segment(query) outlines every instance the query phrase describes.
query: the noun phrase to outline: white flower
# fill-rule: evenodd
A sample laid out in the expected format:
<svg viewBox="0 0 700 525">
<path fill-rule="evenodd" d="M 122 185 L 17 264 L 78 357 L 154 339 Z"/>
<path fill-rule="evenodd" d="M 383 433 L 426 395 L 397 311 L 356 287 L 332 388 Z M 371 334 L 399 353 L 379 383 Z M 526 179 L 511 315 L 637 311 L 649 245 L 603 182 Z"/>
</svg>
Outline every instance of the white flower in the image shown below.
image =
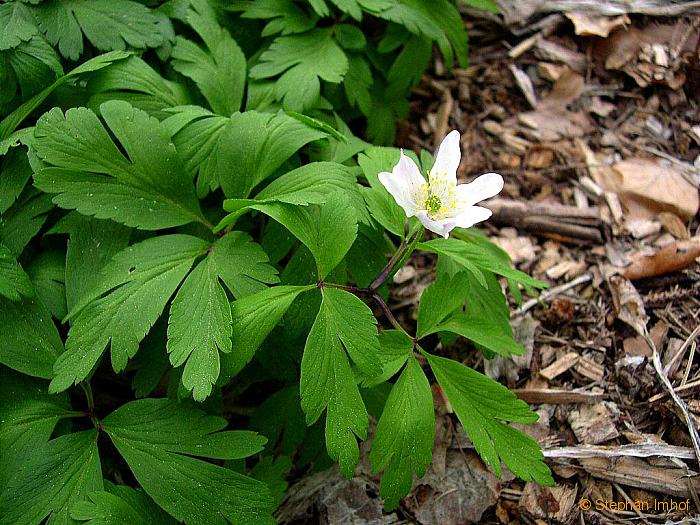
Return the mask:
<svg viewBox="0 0 700 525">
<path fill-rule="evenodd" d="M 457 184 L 456 174 L 461 158 L 459 142 L 460 138 L 459 132 L 454 130 L 445 137 L 439 146 L 433 167 L 428 173 L 428 181 L 425 180 L 415 162 L 401 151 L 401 156 L 391 173 L 383 172 L 378 176 L 381 183 L 404 210 L 407 217 L 416 216 L 427 229 L 448 239 L 450 231 L 456 227 L 467 228 L 490 217 L 493 212 L 483 207 L 475 206 L 476 203 L 494 196 L 502 190 L 504 184 L 502 176 L 493 172 L 482 175 L 469 184 Z"/>
</svg>

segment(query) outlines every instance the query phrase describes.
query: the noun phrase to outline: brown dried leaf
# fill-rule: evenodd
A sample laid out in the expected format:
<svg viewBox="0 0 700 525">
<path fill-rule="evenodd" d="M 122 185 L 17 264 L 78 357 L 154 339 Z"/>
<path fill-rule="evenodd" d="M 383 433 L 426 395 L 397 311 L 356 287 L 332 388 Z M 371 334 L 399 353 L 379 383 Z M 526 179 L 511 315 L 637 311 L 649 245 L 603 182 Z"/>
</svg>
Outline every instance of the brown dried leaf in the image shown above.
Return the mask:
<svg viewBox="0 0 700 525">
<path fill-rule="evenodd" d="M 667 212 L 663 212 L 659 214 L 658 218 L 664 228 L 677 239 L 688 240 L 690 237 L 686 224 L 675 214 Z"/>
<path fill-rule="evenodd" d="M 697 212 L 700 205 L 697 188 L 686 179 L 676 166 L 665 161 L 640 158 L 633 158 L 616 163 L 611 170 L 599 170 L 596 174 L 600 180 L 595 180 L 605 189 L 618 194 L 623 205 L 628 210 L 628 217 L 641 218 L 655 218 L 661 212 L 672 212 L 684 220 L 690 220 Z"/>
<path fill-rule="evenodd" d="M 626 270 L 624 276 L 629 279 L 634 280 L 661 275 L 684 269 L 693 264 L 696 258 L 700 257 L 700 237 L 696 237 L 688 240 L 677 241 L 661 249 L 652 256 L 643 255 L 636 258 Z"/>
<path fill-rule="evenodd" d="M 520 113 L 517 117 L 518 121 L 529 129 L 523 129 L 523 132 L 533 136 L 543 142 L 557 141 L 563 138 L 583 137 L 591 127 L 591 122 L 583 112 L 573 112 L 566 109 L 569 104 L 577 99 L 583 92 L 585 85 L 584 77 L 574 71 L 567 69 L 559 76 L 552 89 L 542 101 L 538 103 L 534 111 Z"/>
<path fill-rule="evenodd" d="M 574 23 L 575 34 L 583 36 L 593 36 L 608 37 L 611 32 L 617 28 L 627 26 L 630 22 L 629 17 L 625 14 L 616 17 L 596 16 L 584 13 L 566 13 L 565 16 Z"/>
</svg>

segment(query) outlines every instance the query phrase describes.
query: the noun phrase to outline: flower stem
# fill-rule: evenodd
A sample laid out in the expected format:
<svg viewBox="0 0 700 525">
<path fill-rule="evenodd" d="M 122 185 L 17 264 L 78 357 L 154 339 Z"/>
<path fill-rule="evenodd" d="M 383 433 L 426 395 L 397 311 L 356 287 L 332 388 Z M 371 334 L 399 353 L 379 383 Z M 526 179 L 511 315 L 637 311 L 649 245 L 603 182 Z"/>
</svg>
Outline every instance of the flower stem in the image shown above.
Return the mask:
<svg viewBox="0 0 700 525">
<path fill-rule="evenodd" d="M 402 242 L 397 250 L 386 265 L 369 286 L 369 289 L 373 291 L 382 286 L 388 277 L 393 271 L 398 263 L 404 259 L 409 249 L 422 232 L 422 230 L 410 238 L 408 234 L 409 230 L 409 222 L 407 218 L 405 230 L 406 234 Z"/>
</svg>

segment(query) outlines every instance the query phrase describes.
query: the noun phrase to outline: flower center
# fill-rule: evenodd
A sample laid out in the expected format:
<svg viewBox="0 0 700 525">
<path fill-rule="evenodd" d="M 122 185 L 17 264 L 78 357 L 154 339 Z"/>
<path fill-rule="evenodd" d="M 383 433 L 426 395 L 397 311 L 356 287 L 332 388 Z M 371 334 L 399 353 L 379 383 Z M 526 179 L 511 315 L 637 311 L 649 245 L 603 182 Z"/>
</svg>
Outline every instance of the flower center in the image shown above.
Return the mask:
<svg viewBox="0 0 700 525">
<path fill-rule="evenodd" d="M 425 208 L 429 213 L 433 214 L 437 214 L 440 210 L 442 206 L 442 202 L 438 195 L 434 194 L 430 194 L 427 198 L 425 202 Z"/>
<path fill-rule="evenodd" d="M 417 201 L 418 206 L 428 212 L 428 217 L 432 220 L 440 220 L 450 216 L 454 215 L 457 210 L 457 202 L 455 192 L 455 182 L 448 182 L 446 174 L 440 175 L 433 172 L 428 172 L 428 184 L 424 183 L 420 185 Z"/>
</svg>

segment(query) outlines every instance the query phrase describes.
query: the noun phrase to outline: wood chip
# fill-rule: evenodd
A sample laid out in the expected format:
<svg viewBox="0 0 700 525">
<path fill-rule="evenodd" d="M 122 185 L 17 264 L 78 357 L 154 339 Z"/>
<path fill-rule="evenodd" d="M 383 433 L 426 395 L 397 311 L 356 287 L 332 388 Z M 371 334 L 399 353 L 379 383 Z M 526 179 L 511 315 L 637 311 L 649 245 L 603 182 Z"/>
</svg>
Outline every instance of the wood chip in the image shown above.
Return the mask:
<svg viewBox="0 0 700 525">
<path fill-rule="evenodd" d="M 593 381 L 599 382 L 603 379 L 605 370 L 603 366 L 589 358 L 585 357 L 580 357 L 579 359 L 573 367 L 576 372 Z"/>
<path fill-rule="evenodd" d="M 566 13 L 565 16 L 574 24 L 575 34 L 583 36 L 593 36 L 608 37 L 610 33 L 616 29 L 624 26 L 630 24 L 630 18 L 625 14 L 614 17 L 598 16 L 580 12 L 574 13 Z"/>
<path fill-rule="evenodd" d="M 575 365 L 579 358 L 578 354 L 574 352 L 569 352 L 544 369 L 540 370 L 540 375 L 546 379 L 551 380 L 567 371 Z"/>
</svg>

